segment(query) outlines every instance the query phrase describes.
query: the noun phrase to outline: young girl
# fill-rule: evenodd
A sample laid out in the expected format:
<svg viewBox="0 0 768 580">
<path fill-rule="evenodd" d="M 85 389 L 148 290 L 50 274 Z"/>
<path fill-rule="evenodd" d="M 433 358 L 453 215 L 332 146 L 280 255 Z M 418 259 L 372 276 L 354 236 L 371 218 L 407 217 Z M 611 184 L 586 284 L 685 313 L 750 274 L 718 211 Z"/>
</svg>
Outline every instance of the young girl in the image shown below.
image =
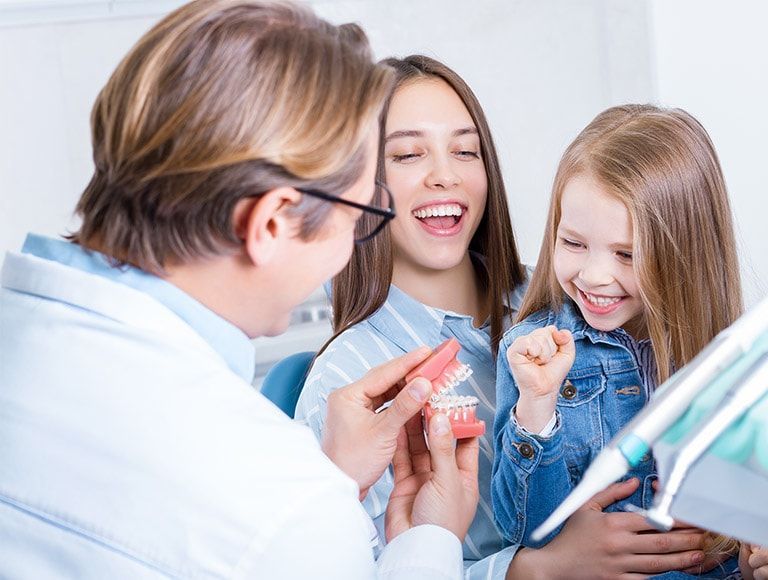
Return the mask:
<svg viewBox="0 0 768 580">
<path fill-rule="evenodd" d="M 364 375 L 372 367 L 421 345 L 436 346 L 448 337 L 456 337 L 463 346 L 459 359 L 471 366 L 474 373 L 458 392 L 479 398 L 477 414 L 490 428 L 480 443 L 480 504 L 463 546 L 471 578 L 504 577 L 515 548 L 497 556 L 504 543 L 493 522 L 489 493 L 492 458 L 490 427 L 495 412 L 495 352 L 501 335 L 518 309 L 527 281 L 527 274 L 519 259 L 511 226 L 505 190 L 488 124 L 475 96 L 463 80 L 446 66 L 425 56 L 413 56 L 384 61 L 397 71 L 396 89 L 382 119 L 379 177 L 385 180 L 393 194 L 398 215 L 389 228 L 367 243 L 357 246 L 349 265 L 334 279 L 332 288 L 333 320 L 336 334 L 315 362 L 298 403 L 296 417 L 305 420 L 320 437 L 324 426 L 328 393 Z M 363 503 L 372 517 L 382 521 L 393 484 L 388 472 L 369 492 Z"/>
<path fill-rule="evenodd" d="M 588 464 L 648 400 L 656 387 L 689 361 L 719 332 L 733 322 L 743 310 L 731 215 L 725 185 L 712 143 L 702 125 L 682 110 L 632 105 L 612 108 L 598 115 L 565 151 L 557 172 L 545 236 L 536 271 L 520 311 L 521 322 L 505 334 L 499 352 L 492 496 L 496 521 L 509 541 L 530 544 L 530 535 L 577 484 Z M 628 475 L 641 481 L 627 502 L 649 508 L 655 474 L 651 455 Z M 735 558 L 707 574 L 717 578 L 733 571 Z M 724 540 L 712 552 L 733 552 L 735 544 Z"/>
</svg>

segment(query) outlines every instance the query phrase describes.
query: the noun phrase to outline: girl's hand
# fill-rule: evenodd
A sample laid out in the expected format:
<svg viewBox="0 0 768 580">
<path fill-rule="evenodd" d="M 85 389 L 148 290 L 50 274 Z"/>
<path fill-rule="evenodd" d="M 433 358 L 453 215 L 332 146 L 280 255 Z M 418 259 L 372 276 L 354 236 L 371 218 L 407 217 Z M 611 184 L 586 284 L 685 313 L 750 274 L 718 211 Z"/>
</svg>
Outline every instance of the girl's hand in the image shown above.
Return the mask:
<svg viewBox="0 0 768 580">
<path fill-rule="evenodd" d="M 569 330 L 558 330 L 554 325 L 537 330 L 526 336 L 517 338 L 508 349 L 506 355 L 511 371 L 520 391 L 520 395 L 515 413 L 519 425 L 532 432 L 539 432 L 549 421 L 554 413 L 559 390 L 575 359 L 575 343 Z"/>
<path fill-rule="evenodd" d="M 768 547 L 761 547 L 742 542 L 739 557 L 739 568 L 743 576 L 744 580 L 768 580 Z"/>
</svg>

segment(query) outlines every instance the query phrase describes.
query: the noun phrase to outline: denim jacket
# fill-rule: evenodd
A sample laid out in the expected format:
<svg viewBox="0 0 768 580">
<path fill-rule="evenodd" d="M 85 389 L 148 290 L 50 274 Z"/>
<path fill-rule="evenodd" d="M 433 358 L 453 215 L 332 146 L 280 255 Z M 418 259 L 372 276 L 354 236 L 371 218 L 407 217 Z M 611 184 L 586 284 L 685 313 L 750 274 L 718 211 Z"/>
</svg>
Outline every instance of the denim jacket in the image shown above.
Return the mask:
<svg viewBox="0 0 768 580">
<path fill-rule="evenodd" d="M 500 345 L 497 364 L 497 407 L 494 425 L 495 457 L 492 476 L 492 498 L 494 515 L 498 526 L 507 540 L 531 547 L 531 534 L 554 510 L 578 483 L 587 467 L 602 449 L 616 434 L 647 403 L 636 360 L 617 338 L 622 329 L 604 333 L 588 325 L 572 302 L 567 301 L 559 311 L 543 310 L 532 315 L 506 332 Z M 519 393 L 508 364 L 506 352 L 515 339 L 549 325 L 572 331 L 576 346 L 576 359 L 560 389 L 556 410 L 556 426 L 548 436 L 542 437 L 531 433 L 517 425 L 513 412 Z M 637 491 L 623 502 L 611 506 L 605 511 L 619 511 L 625 502 L 648 508 L 652 502 L 652 482 L 655 478 L 653 458 L 649 455 L 625 477 L 637 477 L 642 482 Z M 543 541 L 548 542 L 559 532 L 559 528 Z"/>
</svg>

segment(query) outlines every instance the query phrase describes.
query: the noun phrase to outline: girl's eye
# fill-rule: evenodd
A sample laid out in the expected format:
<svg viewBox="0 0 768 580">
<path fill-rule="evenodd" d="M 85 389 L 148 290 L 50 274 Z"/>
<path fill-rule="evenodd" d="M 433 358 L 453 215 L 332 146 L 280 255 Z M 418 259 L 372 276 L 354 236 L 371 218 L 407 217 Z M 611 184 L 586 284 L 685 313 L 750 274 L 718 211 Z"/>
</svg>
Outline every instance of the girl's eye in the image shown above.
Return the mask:
<svg viewBox="0 0 768 580">
<path fill-rule="evenodd" d="M 580 242 L 576 242 L 576 241 L 565 238 L 560 238 L 563 245 L 567 247 L 574 248 L 581 248 L 584 246 Z"/>
<path fill-rule="evenodd" d="M 630 252 L 617 252 L 617 256 L 622 260 L 627 262 L 631 262 L 632 260 L 632 253 Z"/>
<path fill-rule="evenodd" d="M 454 154 L 462 158 L 469 159 L 479 159 L 480 157 L 479 152 L 467 150 L 460 150 L 462 151 L 458 151 Z"/>
<path fill-rule="evenodd" d="M 401 163 L 406 163 L 414 160 L 419 157 L 419 153 L 405 153 L 403 154 L 393 154 L 391 157 L 394 162 Z"/>
</svg>

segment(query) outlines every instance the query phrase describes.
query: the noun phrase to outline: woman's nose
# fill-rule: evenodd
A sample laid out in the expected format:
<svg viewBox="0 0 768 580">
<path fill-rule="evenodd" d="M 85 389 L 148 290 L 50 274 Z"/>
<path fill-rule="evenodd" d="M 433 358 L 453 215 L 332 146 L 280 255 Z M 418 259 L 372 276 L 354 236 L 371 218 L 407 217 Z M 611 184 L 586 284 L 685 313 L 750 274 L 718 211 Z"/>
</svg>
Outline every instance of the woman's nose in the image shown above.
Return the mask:
<svg viewBox="0 0 768 580">
<path fill-rule="evenodd" d="M 453 168 L 449 159 L 445 156 L 433 156 L 431 167 L 426 179 L 427 184 L 429 187 L 441 189 L 449 189 L 455 187 L 461 183 L 461 178 Z"/>
</svg>

